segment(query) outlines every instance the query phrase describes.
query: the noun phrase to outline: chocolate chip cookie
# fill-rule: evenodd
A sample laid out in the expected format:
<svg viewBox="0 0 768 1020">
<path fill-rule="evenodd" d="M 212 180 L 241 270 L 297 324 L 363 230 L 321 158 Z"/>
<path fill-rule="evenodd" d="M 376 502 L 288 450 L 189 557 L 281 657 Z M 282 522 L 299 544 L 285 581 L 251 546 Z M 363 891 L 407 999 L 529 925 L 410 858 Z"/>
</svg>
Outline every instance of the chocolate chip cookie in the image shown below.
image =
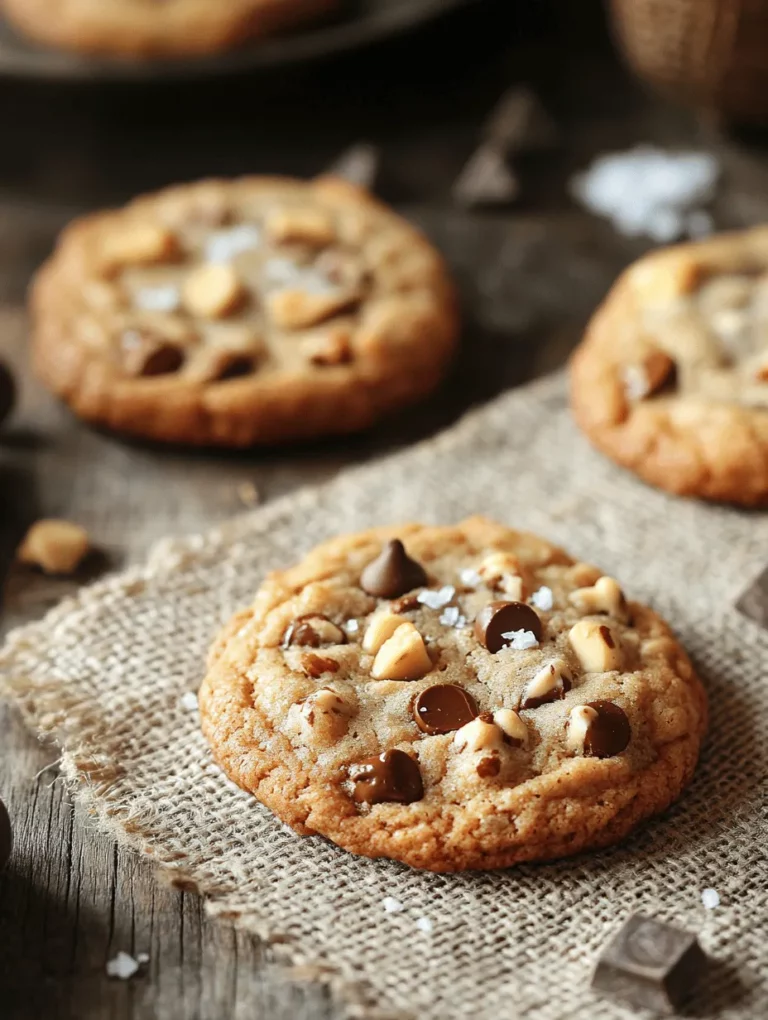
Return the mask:
<svg viewBox="0 0 768 1020">
<path fill-rule="evenodd" d="M 0 0 L 1 10 L 15 26 L 31 38 L 56 47 L 97 54 L 142 57 L 180 56 L 208 53 L 230 49 L 248 40 L 271 35 L 338 8 L 339 0 L 226 0 L 164 0 L 160 3 L 143 0 L 27 0 Z"/>
<path fill-rule="evenodd" d="M 692 777 L 706 720 L 706 697 L 688 659 L 666 624 L 649 608 L 627 600 L 618 582 L 544 541 L 479 517 L 452 527 L 401 526 L 342 537 L 318 547 L 299 565 L 268 577 L 251 608 L 237 615 L 215 643 L 199 698 L 203 729 L 217 761 L 229 776 L 302 834 L 322 834 L 355 854 L 390 858 L 435 871 L 503 867 L 520 861 L 558 857 L 620 841 L 640 820 L 666 809 Z"/>
<path fill-rule="evenodd" d="M 245 178 L 180 186 L 136 200 L 123 209 L 83 218 L 65 229 L 55 252 L 39 274 L 32 293 L 34 361 L 39 375 L 82 418 L 123 432 L 163 441 L 231 446 L 282 442 L 364 429 L 383 415 L 426 396 L 438 383 L 454 350 L 458 322 L 453 290 L 440 256 L 416 230 L 362 190 L 339 179 L 325 178 L 308 183 L 287 179 Z"/>
<path fill-rule="evenodd" d="M 658 251 L 638 261 L 624 273 L 594 317 L 572 361 L 571 405 L 577 422 L 599 449 L 650 483 L 679 494 L 755 506 L 768 504 L 768 229 L 760 228 Z"/>
</svg>

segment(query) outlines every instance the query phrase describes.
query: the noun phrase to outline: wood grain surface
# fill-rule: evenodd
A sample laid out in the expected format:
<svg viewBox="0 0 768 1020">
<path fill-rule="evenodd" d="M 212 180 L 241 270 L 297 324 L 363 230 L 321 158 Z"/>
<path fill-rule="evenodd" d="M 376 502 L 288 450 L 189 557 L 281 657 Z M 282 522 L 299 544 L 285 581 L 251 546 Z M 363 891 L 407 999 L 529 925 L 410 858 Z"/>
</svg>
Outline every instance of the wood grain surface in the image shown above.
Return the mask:
<svg viewBox="0 0 768 1020">
<path fill-rule="evenodd" d="M 0 441 L 0 560 L 8 561 L 25 526 L 41 515 L 63 515 L 86 525 L 104 555 L 92 573 L 143 557 L 156 537 L 199 529 L 244 509 L 243 485 L 255 487 L 262 502 L 444 428 L 470 406 L 563 363 L 589 314 L 621 268 L 646 245 L 617 238 L 609 226 L 574 208 L 567 197 L 567 177 L 598 152 L 643 142 L 711 148 L 719 154 L 725 173 L 715 212 L 722 227 L 768 219 L 768 173 L 759 142 L 724 141 L 690 116 L 662 105 L 633 86 L 610 58 L 605 40 L 573 46 L 584 20 L 563 24 L 545 16 L 512 25 L 505 0 L 378 51 L 303 75 L 176 87 L 168 91 L 24 87 L 0 81 L 0 113 L 4 151 L 0 174 L 0 355 L 13 362 L 22 385 L 22 402 Z M 460 283 L 466 323 L 461 356 L 442 392 L 422 408 L 396 417 L 365 436 L 290 450 L 233 455 L 158 449 L 124 442 L 81 426 L 37 386 L 26 368 L 25 285 L 64 222 L 85 209 L 124 200 L 136 191 L 203 174 L 251 171 L 318 172 L 346 146 L 364 139 L 380 146 L 384 157 L 379 192 L 425 229 L 446 254 Z M 0 1017 L 216 1020 L 231 1017 L 322 1020 L 340 1015 L 321 986 L 296 981 L 278 969 L 258 942 L 207 920 L 199 898 L 159 882 L 150 863 L 117 849 L 70 800 L 57 775 L 54 748 L 41 746 L 25 732 L 12 710 L 0 708 L 0 793 L 9 807 L 17 840 L 10 866 L 0 878 Z M 503 86 L 522 79 L 533 83 L 562 127 L 562 148 L 519 165 L 523 201 L 515 209 L 477 214 L 459 212 L 449 203 L 450 187 L 477 140 L 479 127 Z M 37 617 L 78 582 L 52 581 L 14 567 L 5 586 L 2 629 Z M 149 963 L 129 982 L 108 979 L 104 965 L 118 950 L 149 953 Z"/>
</svg>

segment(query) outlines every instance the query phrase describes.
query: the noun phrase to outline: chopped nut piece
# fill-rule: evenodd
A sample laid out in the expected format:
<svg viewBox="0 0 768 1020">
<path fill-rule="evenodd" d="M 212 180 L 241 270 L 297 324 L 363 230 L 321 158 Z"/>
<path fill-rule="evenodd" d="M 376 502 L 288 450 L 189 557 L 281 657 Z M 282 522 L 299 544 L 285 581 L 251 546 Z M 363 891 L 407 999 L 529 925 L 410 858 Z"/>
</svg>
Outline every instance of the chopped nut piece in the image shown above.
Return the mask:
<svg viewBox="0 0 768 1020">
<path fill-rule="evenodd" d="M 580 587 L 585 587 L 593 585 L 603 574 L 598 568 L 586 563 L 577 563 L 569 569 L 568 574 L 569 580 L 574 584 Z"/>
<path fill-rule="evenodd" d="M 320 247 L 330 244 L 335 240 L 335 231 L 331 215 L 324 210 L 309 207 L 305 208 L 289 208 L 277 209 L 268 215 L 266 221 L 266 229 L 269 239 L 277 244 L 294 242 L 303 243 Z"/>
<path fill-rule="evenodd" d="M 477 572 L 487 586 L 493 590 L 502 591 L 515 601 L 524 601 L 524 590 L 523 581 L 520 575 L 520 564 L 515 556 L 499 551 L 492 553 L 485 557 L 479 566 Z"/>
<path fill-rule="evenodd" d="M 572 676 L 567 663 L 562 659 L 555 659 L 540 670 L 526 686 L 521 702 L 521 709 L 532 709 L 553 701 L 562 699 L 567 691 L 571 689 L 572 683 Z"/>
<path fill-rule="evenodd" d="M 228 264 L 209 264 L 200 266 L 189 274 L 183 284 L 183 300 L 188 310 L 193 314 L 204 318 L 213 319 L 223 318 L 233 312 L 241 302 L 244 296 L 244 288 L 235 270 Z"/>
<path fill-rule="evenodd" d="M 291 330 L 304 328 L 316 325 L 356 303 L 358 295 L 329 286 L 312 291 L 295 288 L 287 288 L 278 290 L 269 295 L 266 300 L 267 309 L 272 322 L 278 327 Z"/>
<path fill-rule="evenodd" d="M 580 612 L 586 615 L 604 613 L 624 623 L 629 622 L 629 616 L 626 599 L 620 586 L 613 578 L 604 575 L 591 587 L 578 589 L 570 594 L 569 601 Z"/>
<path fill-rule="evenodd" d="M 370 654 L 376 654 L 385 642 L 389 640 L 400 626 L 408 622 L 405 618 L 385 609 L 374 614 L 371 618 L 362 643 L 363 650 Z"/>
<path fill-rule="evenodd" d="M 87 532 L 81 526 L 65 520 L 53 519 L 42 519 L 31 526 L 18 550 L 17 557 L 21 563 L 39 567 L 47 574 L 58 575 L 72 575 L 90 550 L 90 542 Z"/>
<path fill-rule="evenodd" d="M 573 626 L 569 633 L 569 641 L 584 671 L 588 673 L 622 670 L 623 659 L 619 643 L 608 626 L 589 620 L 582 620 Z"/>
<path fill-rule="evenodd" d="M 453 743 L 460 752 L 473 752 L 499 750 L 504 744 L 504 731 L 494 722 L 493 717 L 490 713 L 484 713 L 459 729 L 455 734 Z"/>
<path fill-rule="evenodd" d="M 100 254 L 104 271 L 113 272 L 126 265 L 149 265 L 171 260 L 177 257 L 179 252 L 178 240 L 172 231 L 161 225 L 152 223 L 136 223 L 120 228 L 114 227 L 102 238 Z"/>
<path fill-rule="evenodd" d="M 292 622 L 285 634 L 284 646 L 299 645 L 316 648 L 325 645 L 336 645 L 345 643 L 347 639 L 345 632 L 325 615 L 312 613 L 300 616 Z"/>
<path fill-rule="evenodd" d="M 566 741 L 570 749 L 576 753 L 601 758 L 613 757 L 623 752 L 631 740 L 631 727 L 625 712 L 618 705 L 606 700 L 598 700 L 572 709 L 568 720 Z"/>
<path fill-rule="evenodd" d="M 525 744 L 527 740 L 527 728 L 524 722 L 514 710 L 504 708 L 500 709 L 493 713 L 493 721 L 503 732 L 508 742 L 514 746 L 520 746 Z"/>
<path fill-rule="evenodd" d="M 432 663 L 422 637 L 412 623 L 407 622 L 402 624 L 380 648 L 375 658 L 371 673 L 374 679 L 403 680 L 418 680 L 432 669 Z"/>
<path fill-rule="evenodd" d="M 305 672 L 310 676 L 316 679 L 328 672 L 335 673 L 339 670 L 340 666 L 337 660 L 310 652 L 302 655 L 302 666 Z"/>
<path fill-rule="evenodd" d="M 331 366 L 349 362 L 352 355 L 349 330 L 345 328 L 337 328 L 324 332 L 319 331 L 309 335 L 301 342 L 301 353 L 313 364 L 319 366 Z"/>
<path fill-rule="evenodd" d="M 292 705 L 288 713 L 287 720 L 289 729 L 299 733 L 313 744 L 329 744 L 340 739 L 346 734 L 350 719 L 355 715 L 355 707 L 339 694 L 329 688 L 325 687 L 312 693 L 302 702 Z"/>
</svg>

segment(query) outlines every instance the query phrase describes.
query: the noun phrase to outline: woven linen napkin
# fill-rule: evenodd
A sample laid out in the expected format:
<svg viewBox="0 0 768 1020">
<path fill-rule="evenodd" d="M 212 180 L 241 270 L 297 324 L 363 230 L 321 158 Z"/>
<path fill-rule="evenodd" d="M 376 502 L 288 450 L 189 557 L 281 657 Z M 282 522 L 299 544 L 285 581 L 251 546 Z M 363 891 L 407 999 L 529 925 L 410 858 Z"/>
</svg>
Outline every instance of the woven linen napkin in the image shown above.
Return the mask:
<svg viewBox="0 0 768 1020">
<path fill-rule="evenodd" d="M 621 472 L 587 446 L 567 414 L 563 377 L 555 376 L 496 400 L 441 435 L 408 450 L 342 475 L 320 489 L 303 491 L 203 535 L 160 543 L 147 564 L 83 590 L 39 622 L 13 632 L 0 659 L 3 683 L 33 729 L 61 744 L 63 773 L 80 799 L 119 843 L 146 852 L 206 896 L 209 909 L 279 946 L 282 958 L 314 977 L 330 980 L 352 1015 L 413 1018 L 532 1017 L 542 1020 L 610 1020 L 631 1015 L 621 1007 L 596 999 L 587 987 L 594 956 L 631 911 L 640 911 L 694 930 L 716 962 L 698 1005 L 702 1015 L 744 1019 L 768 1015 L 768 872 L 766 868 L 766 777 L 768 762 L 768 633 L 733 608 L 742 590 L 761 571 L 768 549 L 768 516 L 670 498 Z M 291 564 L 318 542 L 338 533 L 396 521 L 450 522 L 478 512 L 544 535 L 616 576 L 632 597 L 648 601 L 670 620 L 700 669 L 711 699 L 711 731 L 694 783 L 675 807 L 618 848 L 546 865 L 526 865 L 495 873 L 425 874 L 391 862 L 355 858 L 319 837 L 300 838 L 224 777 L 210 759 L 191 695 L 200 683 L 208 643 L 229 614 L 251 600 L 266 570 Z M 720 893 L 721 906 L 706 911 L 700 893 L 711 886 Z"/>
</svg>

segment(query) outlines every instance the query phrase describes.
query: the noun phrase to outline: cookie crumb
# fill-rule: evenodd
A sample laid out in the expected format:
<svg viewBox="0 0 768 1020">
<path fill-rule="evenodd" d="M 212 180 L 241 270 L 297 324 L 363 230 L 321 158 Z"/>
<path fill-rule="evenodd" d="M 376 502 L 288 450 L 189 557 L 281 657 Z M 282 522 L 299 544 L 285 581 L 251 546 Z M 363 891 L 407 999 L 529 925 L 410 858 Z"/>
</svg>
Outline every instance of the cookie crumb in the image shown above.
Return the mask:
<svg viewBox="0 0 768 1020">
<path fill-rule="evenodd" d="M 67 520 L 57 519 L 41 519 L 30 527 L 17 552 L 19 562 L 42 569 L 45 574 L 66 576 L 74 573 L 91 549 L 89 537 L 84 528 Z"/>
<path fill-rule="evenodd" d="M 196 711 L 198 708 L 198 701 L 196 693 L 191 691 L 188 691 L 183 694 L 180 700 L 181 707 L 189 711 Z"/>
<path fill-rule="evenodd" d="M 237 489 L 237 495 L 241 503 L 248 507 L 254 507 L 258 505 L 260 501 L 260 493 L 254 484 L 250 482 L 246 482 L 239 485 Z"/>
<path fill-rule="evenodd" d="M 713 888 L 705 888 L 701 894 L 701 900 L 704 907 L 709 910 L 717 908 L 720 904 L 720 897 L 717 891 Z"/>
<path fill-rule="evenodd" d="M 433 930 L 433 926 L 432 922 L 429 918 L 425 917 L 421 917 L 416 920 L 416 927 L 423 932 L 427 933 L 431 933 Z"/>
<path fill-rule="evenodd" d="M 106 967 L 107 976 L 123 980 L 127 980 L 134 976 L 138 971 L 141 963 L 126 953 L 120 950 L 115 957 L 107 962 Z"/>
<path fill-rule="evenodd" d="M 394 913 L 403 910 L 403 903 L 393 897 L 385 897 L 381 904 L 387 913 Z"/>
<path fill-rule="evenodd" d="M 541 586 L 531 597 L 531 603 L 538 609 L 544 611 L 552 611 L 554 604 L 554 599 L 552 589 L 547 586 Z"/>
</svg>

